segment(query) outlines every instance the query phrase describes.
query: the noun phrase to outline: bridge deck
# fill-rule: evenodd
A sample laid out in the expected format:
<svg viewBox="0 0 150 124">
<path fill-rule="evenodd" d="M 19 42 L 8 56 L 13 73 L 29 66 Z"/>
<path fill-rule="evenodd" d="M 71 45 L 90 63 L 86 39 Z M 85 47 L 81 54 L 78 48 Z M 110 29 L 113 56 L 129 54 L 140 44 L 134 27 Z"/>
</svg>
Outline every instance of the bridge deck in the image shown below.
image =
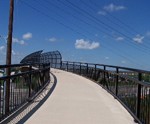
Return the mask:
<svg viewBox="0 0 150 124">
<path fill-rule="evenodd" d="M 26 124 L 42 124 L 40 123 L 47 124 L 133 124 L 134 122 L 132 117 L 128 113 L 120 104 L 117 100 L 116 100 L 102 88 L 95 83 L 83 77 L 70 73 L 59 70 L 53 69 L 52 72 L 57 78 L 57 83 L 56 87 L 51 95 L 41 107 L 26 121 Z"/>
</svg>

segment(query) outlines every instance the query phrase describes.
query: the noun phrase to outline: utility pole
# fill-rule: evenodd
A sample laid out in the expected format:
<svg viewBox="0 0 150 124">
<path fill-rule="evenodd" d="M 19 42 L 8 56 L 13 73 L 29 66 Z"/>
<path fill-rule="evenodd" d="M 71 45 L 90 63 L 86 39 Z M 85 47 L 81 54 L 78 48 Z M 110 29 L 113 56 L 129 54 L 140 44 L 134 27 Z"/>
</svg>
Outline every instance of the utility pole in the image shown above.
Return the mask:
<svg viewBox="0 0 150 124">
<path fill-rule="evenodd" d="M 12 39 L 13 25 L 13 19 L 14 5 L 14 0 L 10 0 L 10 4 L 9 17 L 8 33 L 7 46 L 6 61 L 6 65 L 11 65 L 11 60 L 12 46 Z M 10 91 L 10 79 L 7 79 L 6 82 L 6 89 L 5 104 L 5 113 L 6 115 L 9 111 L 9 105 Z M 11 72 L 11 68 L 9 67 L 7 68 L 6 69 L 6 75 L 9 76 L 10 76 Z"/>
</svg>

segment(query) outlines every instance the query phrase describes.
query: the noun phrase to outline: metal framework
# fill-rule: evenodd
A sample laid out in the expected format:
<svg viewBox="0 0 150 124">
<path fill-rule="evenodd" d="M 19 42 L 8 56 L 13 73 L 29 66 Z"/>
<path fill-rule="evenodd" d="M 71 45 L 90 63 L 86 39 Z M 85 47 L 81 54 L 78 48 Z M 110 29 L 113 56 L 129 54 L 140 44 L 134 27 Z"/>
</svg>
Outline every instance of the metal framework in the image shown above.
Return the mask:
<svg viewBox="0 0 150 124">
<path fill-rule="evenodd" d="M 94 81 L 100 85 L 106 90 L 114 96 L 128 111 L 134 118 L 136 123 L 143 124 L 150 124 L 150 71 L 140 70 L 131 68 L 115 66 L 110 65 L 98 64 L 88 63 L 76 62 L 62 61 L 62 63 L 61 70 L 65 70 L 69 72 L 74 72 L 72 73 L 78 74 Z"/>
<path fill-rule="evenodd" d="M 0 70 L 6 70 L 6 68 L 10 68 L 13 73 L 9 76 L 1 76 L 0 79 L 0 124 L 4 124 L 9 123 L 12 118 L 14 118 L 15 114 L 22 110 L 22 106 L 23 106 L 34 99 L 37 95 L 38 94 L 43 91 L 42 89 L 47 86 L 51 79 L 50 78 L 50 73 L 49 75 L 50 69 L 50 65 L 48 64 L 42 64 L 40 65 L 44 68 L 41 69 L 41 68 L 34 69 L 35 65 L 27 64 L 17 64 L 13 65 L 0 65 Z M 6 81 L 9 80 L 10 80 L 9 91 L 9 96 L 7 96 L 5 95 L 6 89 Z M 6 104 L 6 98 L 7 99 L 9 100 L 7 102 L 10 104 Z M 7 106 L 8 110 L 4 108 Z"/>
<path fill-rule="evenodd" d="M 44 51 L 42 50 L 38 51 L 37 51 L 26 56 L 26 57 L 22 59 L 20 63 L 25 63 L 23 64 L 27 63 L 29 64 L 40 63 L 44 64 L 49 63 L 51 64 L 51 67 L 55 67 L 60 66 L 62 61 L 62 57 L 59 51 L 54 51 L 42 53 Z"/>
<path fill-rule="evenodd" d="M 44 51 L 42 50 L 38 51 L 37 51 L 28 55 L 21 60 L 20 63 L 24 64 L 27 63 L 40 63 L 40 59 L 41 53 Z"/>
</svg>

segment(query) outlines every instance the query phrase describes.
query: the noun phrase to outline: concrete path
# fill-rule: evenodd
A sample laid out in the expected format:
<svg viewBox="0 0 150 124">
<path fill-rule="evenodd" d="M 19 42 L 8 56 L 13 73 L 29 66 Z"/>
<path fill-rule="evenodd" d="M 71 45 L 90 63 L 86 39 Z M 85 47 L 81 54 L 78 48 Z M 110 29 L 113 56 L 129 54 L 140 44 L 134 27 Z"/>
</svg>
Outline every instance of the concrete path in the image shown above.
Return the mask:
<svg viewBox="0 0 150 124">
<path fill-rule="evenodd" d="M 54 69 L 53 68 L 52 72 L 57 78 L 57 83 L 56 87 L 51 95 L 41 107 L 24 123 L 29 124 L 134 124 L 133 118 L 130 115 L 120 104 L 117 100 L 116 100 L 109 94 L 97 84 L 83 77 L 70 73 Z"/>
</svg>

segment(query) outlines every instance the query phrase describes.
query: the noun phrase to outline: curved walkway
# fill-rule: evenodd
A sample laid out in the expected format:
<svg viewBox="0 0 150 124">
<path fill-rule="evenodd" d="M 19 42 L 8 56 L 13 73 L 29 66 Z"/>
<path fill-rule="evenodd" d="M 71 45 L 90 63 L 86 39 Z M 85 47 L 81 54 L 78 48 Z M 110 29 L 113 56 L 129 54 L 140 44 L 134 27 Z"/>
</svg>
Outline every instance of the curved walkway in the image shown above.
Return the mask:
<svg viewBox="0 0 150 124">
<path fill-rule="evenodd" d="M 59 70 L 53 69 L 52 68 L 52 72 L 57 78 L 57 83 L 56 87 L 51 95 L 41 107 L 24 123 L 29 124 L 42 124 L 40 123 L 47 124 L 132 124 L 134 123 L 133 119 L 130 115 L 120 104 L 117 100 L 116 100 L 102 88 L 100 86 L 85 78 L 74 74 Z"/>
</svg>

